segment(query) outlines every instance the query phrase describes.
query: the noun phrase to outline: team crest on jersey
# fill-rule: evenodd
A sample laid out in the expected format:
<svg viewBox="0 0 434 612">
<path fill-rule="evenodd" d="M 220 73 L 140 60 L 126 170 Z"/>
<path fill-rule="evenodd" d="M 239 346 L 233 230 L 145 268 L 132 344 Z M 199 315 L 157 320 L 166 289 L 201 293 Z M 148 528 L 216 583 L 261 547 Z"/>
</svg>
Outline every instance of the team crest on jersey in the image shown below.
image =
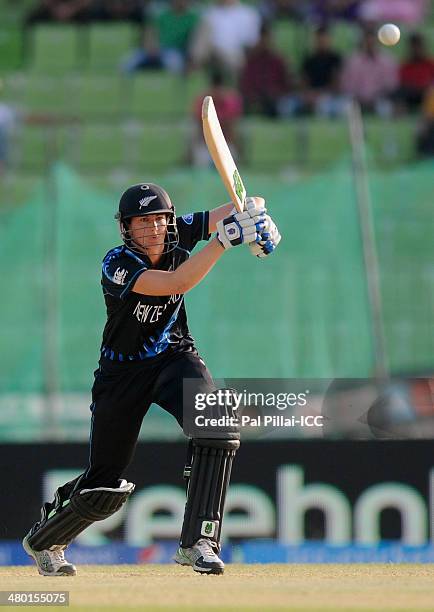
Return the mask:
<svg viewBox="0 0 434 612">
<path fill-rule="evenodd" d="M 193 221 L 193 214 L 191 213 L 189 214 L 183 215 L 182 218 L 187 225 L 191 225 Z"/>
<path fill-rule="evenodd" d="M 155 195 L 152 196 L 150 196 L 140 199 L 139 201 L 139 205 L 140 209 L 143 207 L 147 207 L 151 201 L 152 201 L 158 197 Z"/>
<path fill-rule="evenodd" d="M 125 269 L 121 269 L 119 266 L 115 271 L 113 277 L 113 282 L 116 284 L 120 285 L 124 285 L 125 283 L 125 279 L 128 273 L 129 272 Z"/>
</svg>

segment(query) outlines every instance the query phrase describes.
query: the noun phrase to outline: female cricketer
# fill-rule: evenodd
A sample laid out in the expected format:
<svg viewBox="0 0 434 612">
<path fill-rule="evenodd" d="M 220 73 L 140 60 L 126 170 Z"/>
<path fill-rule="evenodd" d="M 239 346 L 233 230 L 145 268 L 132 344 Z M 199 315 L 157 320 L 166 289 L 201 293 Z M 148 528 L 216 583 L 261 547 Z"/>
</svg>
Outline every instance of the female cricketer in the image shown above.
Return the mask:
<svg viewBox="0 0 434 612">
<path fill-rule="evenodd" d="M 247 198 L 245 211 L 238 214 L 230 203 L 208 212 L 200 212 L 176 218 L 174 207 L 168 194 L 156 184 L 144 183 L 129 187 L 121 197 L 117 214 L 123 245 L 111 249 L 103 259 L 101 281 L 107 313 L 101 348 L 101 355 L 92 390 L 90 449 L 89 463 L 85 472 L 75 479 L 58 488 L 53 501 L 44 503 L 40 519 L 23 539 L 24 550 L 35 560 L 40 574 L 49 576 L 76 575 L 76 568 L 64 558 L 64 550 L 84 529 L 96 521 L 105 519 L 121 508 L 134 489 L 134 484 L 122 479 L 123 474 L 132 459 L 143 418 L 153 402 L 173 415 L 182 427 L 184 418 L 183 380 L 194 379 L 198 390 L 207 393 L 216 390 L 211 376 L 195 347 L 187 325 L 184 295 L 205 277 L 225 251 L 236 246 L 248 244 L 254 256 L 264 257 L 272 252 L 280 241 L 279 231 L 266 212 L 263 198 Z M 239 446 L 239 432 L 233 429 L 211 431 L 190 440 L 191 460 L 188 472 L 187 500 L 179 548 L 174 558 L 177 563 L 190 566 L 198 573 L 222 574 L 225 566 L 220 558 L 220 536 L 224 505 L 233 459 Z M 199 252 L 190 257 L 190 253 L 199 240 L 208 240 L 214 231 L 217 235 Z"/>
</svg>

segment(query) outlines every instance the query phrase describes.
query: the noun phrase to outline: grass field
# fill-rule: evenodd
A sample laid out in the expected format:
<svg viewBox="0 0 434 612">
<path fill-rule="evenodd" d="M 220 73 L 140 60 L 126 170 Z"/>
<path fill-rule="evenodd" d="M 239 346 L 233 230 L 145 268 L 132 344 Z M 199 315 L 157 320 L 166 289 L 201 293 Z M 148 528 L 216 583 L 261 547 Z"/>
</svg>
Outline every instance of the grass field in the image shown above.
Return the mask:
<svg viewBox="0 0 434 612">
<path fill-rule="evenodd" d="M 215 608 L 240 611 L 244 609 L 327 610 L 434 610 L 434 565 L 386 565 L 374 564 L 352 565 L 232 565 L 227 566 L 224 576 L 202 576 L 194 574 L 190 568 L 164 565 L 81 566 L 76 577 L 51 578 L 38 576 L 34 567 L 0 567 L 0 590 L 70 591 L 70 609 L 79 610 L 153 610 L 170 607 L 180 610 Z M 69 608 L 51 606 L 42 608 L 64 610 Z M 31 609 L 42 609 L 33 605 Z"/>
</svg>

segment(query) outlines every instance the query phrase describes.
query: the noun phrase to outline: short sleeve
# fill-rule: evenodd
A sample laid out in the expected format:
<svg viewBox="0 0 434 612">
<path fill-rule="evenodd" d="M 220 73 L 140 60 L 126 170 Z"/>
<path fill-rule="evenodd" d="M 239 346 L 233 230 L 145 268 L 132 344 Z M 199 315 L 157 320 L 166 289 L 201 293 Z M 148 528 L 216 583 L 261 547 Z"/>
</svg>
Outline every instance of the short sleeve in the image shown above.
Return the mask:
<svg viewBox="0 0 434 612">
<path fill-rule="evenodd" d="M 138 277 L 143 271 L 147 270 L 146 264 L 137 257 L 127 251 L 123 251 L 122 246 L 119 251 L 115 249 L 107 254 L 104 259 L 102 265 L 102 285 L 105 293 L 108 293 L 113 296 L 122 299 L 126 298 L 132 289 Z"/>
<path fill-rule="evenodd" d="M 209 229 L 209 212 L 207 211 L 187 214 L 177 218 L 177 225 L 179 236 L 179 246 L 184 249 L 190 252 L 200 240 L 209 240 L 210 236 Z"/>
</svg>

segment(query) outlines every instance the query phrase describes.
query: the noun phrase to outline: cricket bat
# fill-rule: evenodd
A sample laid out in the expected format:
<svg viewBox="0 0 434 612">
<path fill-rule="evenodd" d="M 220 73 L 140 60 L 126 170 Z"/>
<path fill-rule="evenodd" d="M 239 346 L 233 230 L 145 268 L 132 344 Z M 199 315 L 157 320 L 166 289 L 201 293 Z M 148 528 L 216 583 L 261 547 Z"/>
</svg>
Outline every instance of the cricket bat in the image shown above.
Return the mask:
<svg viewBox="0 0 434 612">
<path fill-rule="evenodd" d="M 210 154 L 224 184 L 238 212 L 242 212 L 245 208 L 246 190 L 224 136 L 219 121 L 213 100 L 211 96 L 206 96 L 203 101 L 202 108 L 202 117 L 204 138 Z"/>
</svg>

